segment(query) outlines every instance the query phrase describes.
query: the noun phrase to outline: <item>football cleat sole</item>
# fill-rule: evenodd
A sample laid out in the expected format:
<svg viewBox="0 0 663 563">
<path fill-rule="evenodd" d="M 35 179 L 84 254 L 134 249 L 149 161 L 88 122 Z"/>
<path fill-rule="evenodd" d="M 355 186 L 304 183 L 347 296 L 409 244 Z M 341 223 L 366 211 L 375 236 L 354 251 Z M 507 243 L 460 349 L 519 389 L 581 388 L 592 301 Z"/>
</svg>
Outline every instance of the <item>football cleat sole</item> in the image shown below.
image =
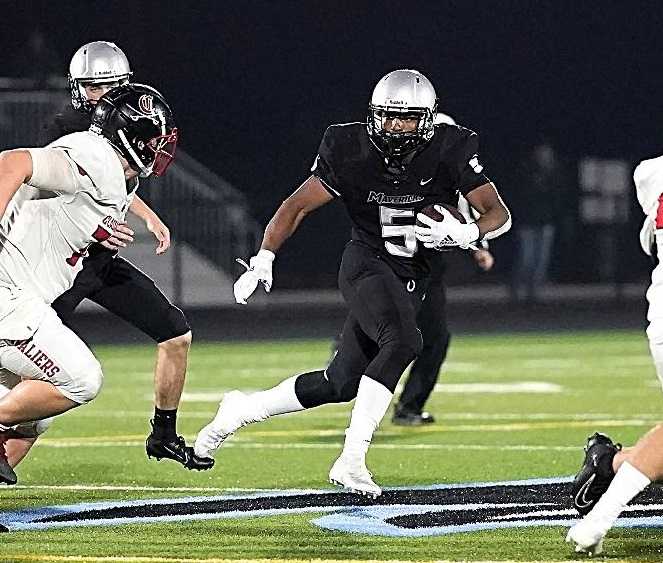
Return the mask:
<svg viewBox="0 0 663 563">
<path fill-rule="evenodd" d="M 151 434 L 146 440 L 146 454 L 149 459 L 155 459 L 159 462 L 163 459 L 171 460 L 181 465 L 188 470 L 205 471 L 211 469 L 214 465 L 214 460 L 210 458 L 202 458 L 195 455 L 192 447 L 186 446 L 182 438 L 178 436 L 178 442 L 181 441 L 182 451 L 159 451 L 159 448 L 165 448 L 164 445 L 155 444 Z"/>
<path fill-rule="evenodd" d="M 365 497 L 373 499 L 377 499 L 382 493 L 376 493 L 363 490 L 354 487 L 348 486 L 341 482 L 333 479 L 329 479 L 329 482 L 334 485 L 338 486 L 344 489 L 344 491 L 351 493 L 358 494 Z"/>
</svg>

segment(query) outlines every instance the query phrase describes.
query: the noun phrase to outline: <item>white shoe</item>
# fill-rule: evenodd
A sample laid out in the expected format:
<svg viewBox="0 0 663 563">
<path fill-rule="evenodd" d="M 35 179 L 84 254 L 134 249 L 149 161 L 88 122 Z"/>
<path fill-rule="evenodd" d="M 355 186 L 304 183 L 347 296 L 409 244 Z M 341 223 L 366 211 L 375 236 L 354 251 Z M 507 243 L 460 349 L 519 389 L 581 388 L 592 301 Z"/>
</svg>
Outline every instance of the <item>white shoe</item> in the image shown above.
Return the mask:
<svg viewBox="0 0 663 563">
<path fill-rule="evenodd" d="M 600 554 L 603 550 L 603 540 L 607 532 L 596 524 L 594 520 L 585 517 L 569 529 L 566 539 L 566 543 L 575 543 L 575 551 L 578 553 L 585 553 L 591 556 Z"/>
<path fill-rule="evenodd" d="M 236 430 L 250 423 L 264 420 L 268 417 L 263 408 L 254 401 L 250 397 L 239 391 L 232 391 L 224 395 L 214 419 L 198 433 L 194 446 L 194 452 L 197 456 L 205 458 L 213 458 L 215 453 L 229 437 L 233 435 Z"/>
<path fill-rule="evenodd" d="M 344 487 L 348 491 L 366 496 L 372 498 L 376 498 L 380 496 L 382 492 L 381 488 L 372 480 L 372 475 L 368 470 L 363 459 L 354 458 L 342 454 L 334 463 L 329 473 L 329 481 L 333 484 Z"/>
</svg>

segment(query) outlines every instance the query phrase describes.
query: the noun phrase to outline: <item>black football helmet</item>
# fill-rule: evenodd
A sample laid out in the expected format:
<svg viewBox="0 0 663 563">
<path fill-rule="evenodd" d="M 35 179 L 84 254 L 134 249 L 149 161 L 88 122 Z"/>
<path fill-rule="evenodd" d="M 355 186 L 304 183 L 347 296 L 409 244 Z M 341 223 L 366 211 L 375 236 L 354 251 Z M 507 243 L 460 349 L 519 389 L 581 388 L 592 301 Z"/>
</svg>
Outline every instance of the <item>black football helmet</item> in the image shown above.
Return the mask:
<svg viewBox="0 0 663 563">
<path fill-rule="evenodd" d="M 163 175 L 174 158 L 178 137 L 178 133 L 171 110 L 163 96 L 155 89 L 146 85 L 133 83 L 120 86 L 111 90 L 101 97 L 92 114 L 90 130 L 104 137 L 129 163 L 132 168 L 142 177 Z"/>
</svg>

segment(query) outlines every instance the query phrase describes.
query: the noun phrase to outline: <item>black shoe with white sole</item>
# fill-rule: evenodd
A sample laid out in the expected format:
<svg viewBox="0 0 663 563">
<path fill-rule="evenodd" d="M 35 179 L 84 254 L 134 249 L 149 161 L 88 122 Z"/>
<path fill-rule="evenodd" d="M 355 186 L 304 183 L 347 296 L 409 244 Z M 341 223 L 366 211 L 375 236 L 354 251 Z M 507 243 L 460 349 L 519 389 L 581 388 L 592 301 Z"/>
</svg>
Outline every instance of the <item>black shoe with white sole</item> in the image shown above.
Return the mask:
<svg viewBox="0 0 663 563">
<path fill-rule="evenodd" d="M 587 514 L 606 491 L 615 475 L 612 465 L 614 457 L 621 449 L 621 444 L 616 444 L 607 436 L 597 432 L 588 438 L 585 448 L 585 456 L 583 464 L 572 485 L 572 498 L 574 507 L 583 516 Z"/>
</svg>

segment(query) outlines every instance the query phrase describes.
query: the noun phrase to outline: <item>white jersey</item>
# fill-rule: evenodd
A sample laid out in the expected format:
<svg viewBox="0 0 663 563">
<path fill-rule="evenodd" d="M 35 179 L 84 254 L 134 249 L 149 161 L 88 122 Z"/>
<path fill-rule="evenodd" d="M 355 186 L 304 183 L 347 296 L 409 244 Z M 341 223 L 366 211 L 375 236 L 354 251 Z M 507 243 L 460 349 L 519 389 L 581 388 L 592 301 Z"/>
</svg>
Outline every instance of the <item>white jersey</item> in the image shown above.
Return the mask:
<svg viewBox="0 0 663 563">
<path fill-rule="evenodd" d="M 32 200 L 31 186 L 21 186 L 9 206 L 0 223 L 0 339 L 25 339 L 32 335 L 39 325 L 50 303 L 73 285 L 73 281 L 82 267 L 82 260 L 89 245 L 108 238 L 117 224 L 124 219 L 134 194 L 127 192 L 124 171 L 116 152 L 102 137 L 88 131 L 74 133 L 58 139 L 43 149 L 29 149 L 33 162 L 33 173 L 30 183 L 41 189 L 51 190 L 57 194 L 55 198 Z M 51 169 L 43 164 L 52 156 L 57 156 L 58 166 Z"/>
<path fill-rule="evenodd" d="M 659 205 L 659 199 L 663 193 L 663 156 L 655 158 L 642 161 L 636 168 L 634 172 L 634 180 L 637 198 L 646 216 L 655 223 Z"/>
<path fill-rule="evenodd" d="M 659 213 L 659 209 L 663 209 L 661 198 L 663 194 L 663 156 L 642 161 L 636 168 L 633 176 L 636 189 L 636 195 L 639 203 L 646 217 L 645 218 L 639 235 L 641 247 L 647 255 L 651 255 L 655 238 L 663 236 L 663 232 L 657 233 L 657 220 Z M 656 242 L 660 248 L 663 241 Z M 660 221 L 663 221 L 663 213 Z"/>
</svg>

